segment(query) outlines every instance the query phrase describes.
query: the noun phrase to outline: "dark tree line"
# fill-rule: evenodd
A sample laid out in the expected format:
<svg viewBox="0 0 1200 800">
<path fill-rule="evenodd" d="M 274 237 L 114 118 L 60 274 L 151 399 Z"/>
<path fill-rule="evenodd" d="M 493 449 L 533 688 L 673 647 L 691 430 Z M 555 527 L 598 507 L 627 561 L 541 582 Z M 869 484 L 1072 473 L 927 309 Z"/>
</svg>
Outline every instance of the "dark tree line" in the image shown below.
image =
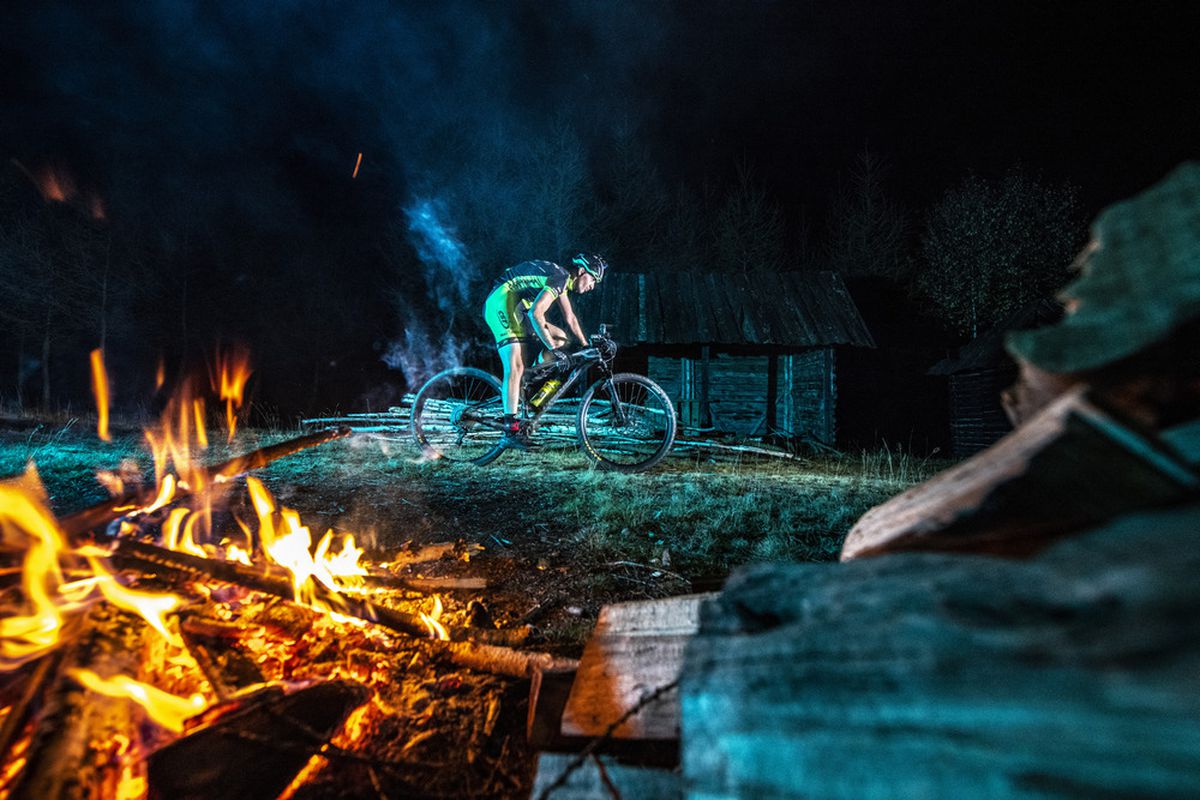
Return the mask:
<svg viewBox="0 0 1200 800">
<path fill-rule="evenodd" d="M 563 259 L 578 248 L 604 252 L 617 269 L 636 271 L 762 271 L 836 269 L 851 279 L 877 277 L 918 298 L 954 333 L 972 336 L 1027 301 L 1050 294 L 1065 281 L 1072 256 L 1082 243 L 1079 205 L 1071 187 L 1051 185 L 1018 168 L 1001 177 L 967 176 L 927 209 L 904 209 L 890 197 L 886 162 L 865 149 L 849 166 L 822 214 L 826 223 L 814 236 L 800 212 L 779 207 L 748 160 L 730 166 L 728 178 L 673 182 L 662 174 L 636 128 L 622 125 L 600 145 L 589 145 L 564 121 L 536 132 L 437 130 L 412 145 L 429 167 L 410 170 L 403 185 L 377 185 L 368 196 L 372 214 L 329 211 L 281 218 L 270 225 L 247 214 L 191 213 L 190 208 L 220 208 L 220 198 L 206 197 L 125 217 L 116 208 L 108 219 L 79 202 L 46 201 L 18 169 L 5 170 L 0 181 L 0 359 L 0 395 L 6 403 L 51 407 L 87 403 L 87 351 L 105 347 L 119 406 L 148 405 L 155 363 L 161 357 L 174 375 L 200 362 L 220 343 L 244 342 L 255 355 L 257 405 L 283 414 L 387 404 L 405 387 L 449 362 L 488 357 L 478 312 L 493 275 L 525 258 Z M 345 192 L 346 176 L 339 176 L 323 193 Z"/>
</svg>

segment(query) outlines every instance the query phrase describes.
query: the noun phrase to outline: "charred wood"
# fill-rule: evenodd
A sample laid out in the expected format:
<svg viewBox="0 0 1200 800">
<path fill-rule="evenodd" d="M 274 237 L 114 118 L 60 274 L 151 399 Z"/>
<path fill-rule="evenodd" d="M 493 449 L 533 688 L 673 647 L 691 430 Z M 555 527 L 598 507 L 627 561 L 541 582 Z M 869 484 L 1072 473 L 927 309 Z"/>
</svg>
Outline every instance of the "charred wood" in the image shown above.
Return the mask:
<svg viewBox="0 0 1200 800">
<path fill-rule="evenodd" d="M 226 701 L 237 710 L 228 711 L 209 724 L 158 750 L 149 759 L 150 795 L 154 798 L 205 799 L 219 797 L 269 800 L 278 796 L 314 753 L 320 752 L 353 709 L 365 702 L 369 693 L 358 684 L 333 680 L 287 694 L 278 686 L 270 686 L 251 695 Z"/>
<path fill-rule="evenodd" d="M 291 439 L 258 449 L 205 469 L 206 482 L 226 481 L 246 472 L 263 467 L 283 457 L 350 435 L 353 431 L 349 428 L 331 428 Z M 67 537 L 74 539 L 90 531 L 105 527 L 129 512 L 130 506 L 144 505 L 152 499 L 144 492 L 129 492 L 60 519 L 60 528 Z M 186 492 L 178 492 L 177 498 L 186 497 Z"/>
<path fill-rule="evenodd" d="M 136 674 L 145 626 L 139 620 L 101 604 L 76 624 L 81 628 L 78 637 L 64 654 L 46 693 L 46 701 L 35 728 L 26 766 L 12 795 L 17 800 L 40 800 L 113 796 L 120 777 L 120 767 L 110 753 L 98 752 L 95 747 L 116 741 L 115 737 L 135 729 L 140 714 L 125 700 L 108 698 L 90 693 L 69 676 L 70 669 L 89 669 L 105 676 L 116 674 Z"/>
</svg>

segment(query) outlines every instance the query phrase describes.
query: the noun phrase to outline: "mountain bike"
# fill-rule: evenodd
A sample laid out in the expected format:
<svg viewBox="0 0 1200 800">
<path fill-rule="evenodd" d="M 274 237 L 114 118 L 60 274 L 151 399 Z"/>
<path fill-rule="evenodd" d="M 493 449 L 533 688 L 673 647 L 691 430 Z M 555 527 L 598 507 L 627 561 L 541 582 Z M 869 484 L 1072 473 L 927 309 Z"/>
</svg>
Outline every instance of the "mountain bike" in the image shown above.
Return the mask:
<svg viewBox="0 0 1200 800">
<path fill-rule="evenodd" d="M 659 385 L 643 375 L 612 372 L 612 363 L 618 347 L 602 324 L 588 346 L 563 358 L 546 361 L 526 369 L 521 382 L 519 418 L 523 429 L 536 444 L 536 432 L 554 406 L 571 402 L 563 398 L 570 389 L 586 379 L 591 369 L 600 375 L 580 397 L 575 415 L 575 436 L 586 457 L 600 467 L 623 472 L 638 472 L 652 467 L 667 455 L 674 441 L 677 423 L 673 402 Z M 426 456 L 486 465 L 504 453 L 503 390 L 500 379 L 480 369 L 460 367 L 442 371 L 427 381 L 413 400 L 411 423 L 414 436 Z"/>
</svg>

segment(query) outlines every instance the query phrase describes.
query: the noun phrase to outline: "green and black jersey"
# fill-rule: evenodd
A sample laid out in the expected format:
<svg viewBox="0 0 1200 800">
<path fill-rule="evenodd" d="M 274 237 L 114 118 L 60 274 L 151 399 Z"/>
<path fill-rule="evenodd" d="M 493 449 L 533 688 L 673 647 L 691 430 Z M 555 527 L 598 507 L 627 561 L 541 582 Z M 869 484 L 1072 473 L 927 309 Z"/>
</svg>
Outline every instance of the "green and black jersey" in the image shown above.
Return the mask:
<svg viewBox="0 0 1200 800">
<path fill-rule="evenodd" d="M 569 272 L 558 264 L 542 260 L 531 260 L 519 264 L 507 270 L 497 279 L 486 301 L 484 312 L 486 322 L 494 335 L 498 346 L 518 341 L 527 342 L 537 341 L 537 337 L 527 324 L 526 314 L 543 291 L 548 291 L 556 298 L 573 289 L 573 281 Z"/>
<path fill-rule="evenodd" d="M 515 294 L 530 306 L 543 289 L 549 289 L 556 297 L 568 289 L 570 281 L 570 275 L 566 269 L 552 262 L 541 260 L 530 260 L 517 265 L 505 271 L 497 280 L 493 286 L 493 291 L 500 289 Z"/>
</svg>

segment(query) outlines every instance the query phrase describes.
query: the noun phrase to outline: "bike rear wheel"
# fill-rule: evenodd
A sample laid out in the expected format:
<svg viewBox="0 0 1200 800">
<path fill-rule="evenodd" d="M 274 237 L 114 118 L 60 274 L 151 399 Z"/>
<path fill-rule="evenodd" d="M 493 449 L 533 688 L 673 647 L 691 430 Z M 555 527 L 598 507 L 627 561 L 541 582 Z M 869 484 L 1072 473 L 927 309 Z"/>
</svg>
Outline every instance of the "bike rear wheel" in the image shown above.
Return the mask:
<svg viewBox="0 0 1200 800">
<path fill-rule="evenodd" d="M 673 403 L 660 386 L 644 376 L 622 373 L 594 383 L 582 398 L 577 417 L 577 427 L 580 445 L 587 457 L 600 467 L 622 472 L 639 472 L 654 466 L 669 452 L 675 437 L 677 425 Z"/>
<path fill-rule="evenodd" d="M 411 429 L 425 456 L 483 465 L 495 460 L 505 449 L 501 442 L 503 435 L 500 425 L 504 411 L 501 386 L 498 379 L 482 370 L 462 367 L 445 370 L 430 378 L 418 392 L 412 407 Z"/>
</svg>

